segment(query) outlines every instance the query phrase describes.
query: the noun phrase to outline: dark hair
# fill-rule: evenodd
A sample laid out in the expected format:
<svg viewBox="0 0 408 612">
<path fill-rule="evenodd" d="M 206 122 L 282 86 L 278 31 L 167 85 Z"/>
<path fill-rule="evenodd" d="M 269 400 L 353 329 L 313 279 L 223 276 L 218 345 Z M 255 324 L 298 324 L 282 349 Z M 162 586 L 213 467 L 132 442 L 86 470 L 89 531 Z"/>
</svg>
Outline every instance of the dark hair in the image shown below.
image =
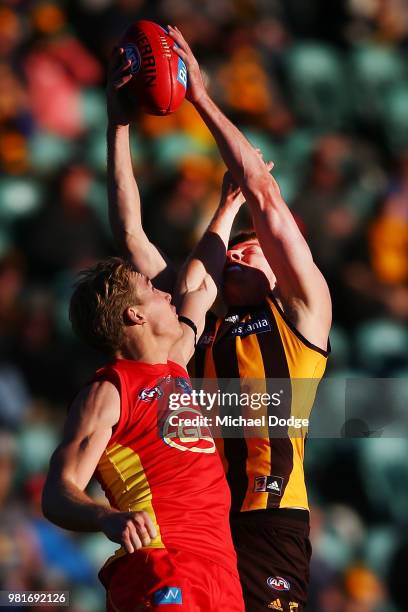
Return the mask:
<svg viewBox="0 0 408 612">
<path fill-rule="evenodd" d="M 257 235 L 255 231 L 253 230 L 246 230 L 240 232 L 230 239 L 228 246 L 229 249 L 235 246 L 240 243 L 255 239 L 257 239 Z"/>
<path fill-rule="evenodd" d="M 69 316 L 74 332 L 83 340 L 95 348 L 111 354 L 120 347 L 123 337 L 124 324 L 123 315 L 126 308 L 131 305 L 140 303 L 134 287 L 130 283 L 130 278 L 135 272 L 131 264 L 119 257 L 111 257 L 100 262 L 94 266 L 79 273 L 73 294 L 70 301 Z"/>
</svg>

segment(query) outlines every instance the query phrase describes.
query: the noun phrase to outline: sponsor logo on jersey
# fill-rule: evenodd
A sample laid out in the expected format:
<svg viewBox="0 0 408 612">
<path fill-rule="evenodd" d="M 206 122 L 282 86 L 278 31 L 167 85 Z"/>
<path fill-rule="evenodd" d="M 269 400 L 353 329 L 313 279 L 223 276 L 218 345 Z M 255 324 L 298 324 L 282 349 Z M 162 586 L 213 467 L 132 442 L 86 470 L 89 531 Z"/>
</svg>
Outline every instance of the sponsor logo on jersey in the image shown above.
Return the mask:
<svg viewBox="0 0 408 612">
<path fill-rule="evenodd" d="M 296 602 L 291 601 L 290 603 L 289 601 L 289 612 L 297 612 L 295 611 L 299 609 L 299 604 Z"/>
<path fill-rule="evenodd" d="M 166 418 L 162 427 L 161 436 L 166 444 L 181 451 L 188 451 L 196 453 L 215 453 L 215 444 L 209 427 L 200 423 L 202 416 L 201 412 L 197 409 L 190 407 L 182 407 L 176 410 L 172 410 Z M 194 420 L 196 424 L 188 424 L 184 422 L 187 420 Z"/>
<path fill-rule="evenodd" d="M 165 605 L 167 604 L 172 605 L 176 604 L 180 605 L 183 603 L 182 598 L 182 589 L 178 587 L 165 587 L 153 593 L 153 601 L 154 605 Z"/>
<path fill-rule="evenodd" d="M 240 337 L 244 338 L 250 335 L 254 334 L 258 334 L 266 332 L 271 331 L 271 327 L 268 318 L 264 312 L 256 317 L 249 320 L 250 321 L 241 322 L 230 330 L 231 335 Z"/>
<path fill-rule="evenodd" d="M 289 591 L 290 589 L 290 583 L 284 578 L 280 576 L 276 576 L 272 577 L 271 576 L 267 578 L 267 583 L 270 588 L 277 591 Z"/>
<path fill-rule="evenodd" d="M 283 612 L 283 607 L 282 607 L 280 599 L 274 599 L 276 600 L 272 601 L 268 604 L 268 608 L 273 610 L 277 610 L 278 611 Z"/>
<path fill-rule="evenodd" d="M 280 496 L 282 495 L 283 481 L 283 477 L 273 476 L 263 476 L 259 477 L 255 477 L 254 488 L 254 492 L 265 492 Z"/>
<path fill-rule="evenodd" d="M 126 59 L 131 61 L 130 71 L 133 76 L 138 73 L 141 67 L 141 57 L 138 48 L 134 45 L 130 43 L 127 43 L 124 48 Z"/>
</svg>

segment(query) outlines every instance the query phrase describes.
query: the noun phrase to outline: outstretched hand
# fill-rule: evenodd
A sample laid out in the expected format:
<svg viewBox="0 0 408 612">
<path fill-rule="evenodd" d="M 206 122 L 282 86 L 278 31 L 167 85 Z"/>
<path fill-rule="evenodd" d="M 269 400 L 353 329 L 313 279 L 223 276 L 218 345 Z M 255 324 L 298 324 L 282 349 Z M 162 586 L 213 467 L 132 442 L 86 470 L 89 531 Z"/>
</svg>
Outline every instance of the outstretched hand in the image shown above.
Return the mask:
<svg viewBox="0 0 408 612">
<path fill-rule="evenodd" d="M 198 103 L 201 98 L 207 94 L 200 68 L 198 63 L 191 49 L 178 28 L 168 25 L 168 33 L 175 43 L 173 49 L 186 65 L 188 73 L 188 83 L 186 97 L 192 104 Z"/>
<path fill-rule="evenodd" d="M 131 118 L 131 112 L 128 103 L 120 90 L 132 79 L 131 66 L 131 61 L 127 59 L 123 48 L 116 48 L 113 52 L 108 66 L 107 83 L 107 103 L 108 117 L 110 122 L 117 125 L 129 125 Z"/>
</svg>

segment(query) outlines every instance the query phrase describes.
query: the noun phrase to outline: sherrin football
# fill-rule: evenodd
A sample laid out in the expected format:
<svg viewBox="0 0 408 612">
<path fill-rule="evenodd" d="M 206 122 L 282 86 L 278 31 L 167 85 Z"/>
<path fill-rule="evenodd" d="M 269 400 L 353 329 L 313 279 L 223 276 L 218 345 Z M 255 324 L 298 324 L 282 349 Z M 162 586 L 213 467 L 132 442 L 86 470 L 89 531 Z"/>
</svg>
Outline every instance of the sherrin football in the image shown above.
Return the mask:
<svg viewBox="0 0 408 612">
<path fill-rule="evenodd" d="M 155 115 L 167 115 L 175 111 L 181 104 L 185 96 L 187 84 L 187 70 L 185 64 L 173 49 L 174 42 L 163 27 L 151 21 L 141 20 L 131 25 L 126 31 L 119 44 L 124 50 L 127 59 L 131 61 L 131 72 L 133 76 L 124 88 L 130 103 L 134 102 L 136 107 L 142 107 L 145 112 Z"/>
</svg>

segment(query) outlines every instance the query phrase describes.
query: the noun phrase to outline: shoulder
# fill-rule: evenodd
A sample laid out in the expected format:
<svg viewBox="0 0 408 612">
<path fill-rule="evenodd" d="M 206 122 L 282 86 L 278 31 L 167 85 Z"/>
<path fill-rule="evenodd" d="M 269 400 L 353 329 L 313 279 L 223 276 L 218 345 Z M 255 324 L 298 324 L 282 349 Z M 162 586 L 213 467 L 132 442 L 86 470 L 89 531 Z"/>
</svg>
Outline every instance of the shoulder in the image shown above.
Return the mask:
<svg viewBox="0 0 408 612">
<path fill-rule="evenodd" d="M 71 405 L 68 417 L 70 421 L 82 421 L 87 420 L 90 422 L 94 422 L 98 420 L 104 423 L 108 423 L 112 425 L 116 424 L 120 416 L 120 395 L 116 386 L 110 380 L 96 380 L 85 386 L 78 394 Z"/>
<path fill-rule="evenodd" d="M 331 308 L 326 311 L 314 312 L 304 308 L 302 303 L 298 304 L 289 301 L 285 301 L 280 293 L 277 291 L 268 296 L 267 300 L 272 313 L 279 326 L 279 320 L 306 346 L 326 356 L 326 358 L 330 351 L 328 338 L 331 326 Z"/>
</svg>

